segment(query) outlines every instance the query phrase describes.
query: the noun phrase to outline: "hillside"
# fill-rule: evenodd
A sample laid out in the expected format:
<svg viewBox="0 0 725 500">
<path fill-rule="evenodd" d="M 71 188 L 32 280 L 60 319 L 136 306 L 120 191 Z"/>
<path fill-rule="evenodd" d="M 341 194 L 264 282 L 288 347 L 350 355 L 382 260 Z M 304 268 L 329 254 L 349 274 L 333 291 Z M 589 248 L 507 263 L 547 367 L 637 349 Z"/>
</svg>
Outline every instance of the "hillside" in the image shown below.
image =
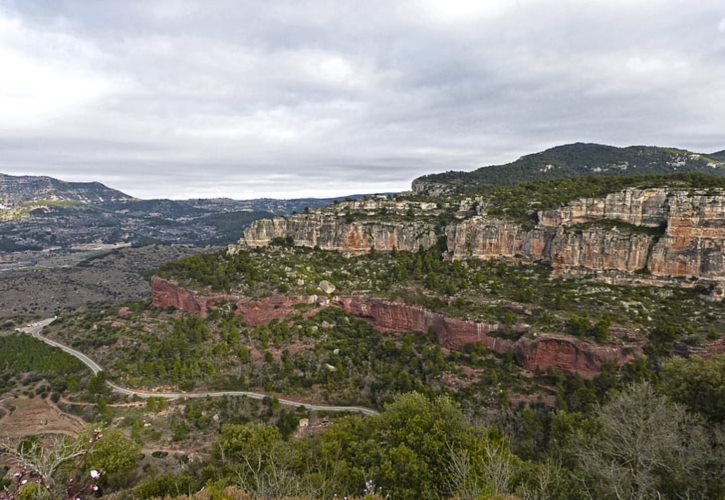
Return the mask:
<svg viewBox="0 0 725 500">
<path fill-rule="evenodd" d="M 724 150 L 709 154 L 708 156 L 712 157 L 710 158 L 715 158 L 719 160 L 725 160 L 725 150 Z"/>
<path fill-rule="evenodd" d="M 67 182 L 47 176 L 13 176 L 0 173 L 0 209 L 12 207 L 31 202 L 46 201 L 60 201 L 84 203 L 97 203 L 132 200 L 132 197 L 114 189 L 108 187 L 98 182 Z"/>
<path fill-rule="evenodd" d="M 180 238 L 191 234 L 200 239 L 243 233 L 237 244 L 203 254 L 196 249 L 161 247 L 183 258 L 160 264 L 148 284 L 122 270 L 144 270 L 165 260 L 155 248 L 120 249 L 51 275 L 66 289 L 35 289 L 23 272 L 12 276 L 5 290 L 27 295 L 30 301 L 10 303 L 6 329 L 27 324 L 33 311 L 60 316 L 42 334 L 93 359 L 104 370 L 95 377 L 82 376 L 68 357 L 26 337 L 0 336 L 0 352 L 18 350 L 0 357 L 0 397 L 13 403 L 0 411 L 0 429 L 27 418 L 29 406 L 54 426 L 61 411 L 111 425 L 104 433 L 129 452 L 124 480 L 104 479 L 105 491 L 137 498 L 173 497 L 204 488 L 220 498 L 239 498 L 232 485 L 261 497 L 312 498 L 350 497 L 381 498 L 605 498 L 630 466 L 622 464 L 606 482 L 600 474 L 613 461 L 601 454 L 612 443 L 637 455 L 672 448 L 669 470 L 646 469 L 662 498 L 722 498 L 722 477 L 725 323 L 725 176 L 688 172 L 620 176 L 607 170 L 595 175 L 475 186 L 472 192 L 438 193 L 434 200 L 409 193 L 344 200 L 266 219 L 231 200 L 131 201 L 47 208 L 31 217 L 58 238 L 63 214 L 86 212 L 89 228 L 104 220 L 112 230 L 125 219 L 124 231 Z M 327 411 L 364 408 L 369 416 L 340 417 Z M 65 311 L 95 297 L 107 301 Z M 488 478 L 502 470 L 505 477 L 495 487 Z M 279 471 L 291 480 L 288 486 L 275 483 Z M 261 207 L 271 209 L 277 202 L 265 199 Z M 122 303 L 118 300 L 144 297 L 145 301 Z M 17 237 L 29 235 L 18 226 Z"/>
<path fill-rule="evenodd" d="M 228 389 L 265 391 L 320 402 L 361 405 L 381 410 L 381 421 L 395 421 L 395 436 L 411 426 L 428 441 L 429 428 L 417 424 L 429 412 L 418 405 L 407 407 L 410 420 L 395 415 L 396 404 L 410 397 L 449 397 L 471 422 L 493 424 L 489 431 L 506 435 L 516 456 L 535 468 L 552 459 L 562 464 L 556 481 L 596 477 L 602 466 L 595 464 L 593 473 L 581 469 L 581 442 L 592 442 L 592 451 L 602 448 L 602 441 L 641 427 L 622 400 L 622 394 L 636 411 L 658 419 L 652 430 L 667 428 L 669 396 L 702 419 L 716 416 L 719 382 L 701 399 L 690 395 L 722 376 L 725 311 L 717 286 L 725 278 L 722 247 L 725 216 L 725 177 L 687 173 L 628 177 L 608 176 L 543 181 L 499 186 L 473 197 L 441 197 L 434 201 L 377 196 L 253 223 L 239 243 L 222 252 L 194 256 L 163 265 L 152 281 L 152 308 L 139 307 L 135 313 L 107 311 L 92 318 L 71 318 L 54 335 L 100 360 L 119 383 L 143 387 L 176 387 L 189 390 Z M 355 421 L 349 433 L 369 440 L 349 453 L 351 462 L 362 464 L 366 475 L 340 490 L 348 495 L 361 490 L 366 477 L 402 498 L 424 498 L 431 486 L 413 487 L 409 495 L 378 471 L 376 454 L 387 451 L 388 439 L 371 438 L 362 421 Z M 293 446 L 332 439 L 331 450 L 351 449 L 342 434 L 344 418 L 313 439 L 289 439 Z M 518 495 L 511 498 L 586 498 L 586 494 L 569 482 L 564 490 L 549 484 L 539 496 Z M 404 454 L 400 469 L 419 477 L 412 463 L 420 452 Z M 700 497 L 719 499 L 723 484 L 718 479 Z M 617 428 L 603 431 L 599 412 L 610 413 Z M 688 489 L 680 483 L 661 487 L 678 494 Z M 704 468 L 715 471 L 723 462 L 717 457 Z M 683 452 L 707 461 L 708 451 Z M 714 451 L 719 454 L 721 442 L 708 435 Z M 440 489 L 440 497 L 468 498 Z M 682 390 L 666 389 L 676 378 Z M 656 389 L 659 407 L 649 406 Z M 607 498 L 608 484 L 595 497 Z"/>
<path fill-rule="evenodd" d="M 475 192 L 486 185 L 508 185 L 523 182 L 592 176 L 634 176 L 654 174 L 683 173 L 690 172 L 711 174 L 721 176 L 725 175 L 725 159 L 723 151 L 710 156 L 679 149 L 643 146 L 634 146 L 622 148 L 604 145 L 583 143 L 576 143 L 555 147 L 541 152 L 528 155 L 508 164 L 484 167 L 470 172 L 453 171 L 423 176 L 413 182 L 413 193 L 429 196 L 436 196 L 446 194 Z"/>
</svg>

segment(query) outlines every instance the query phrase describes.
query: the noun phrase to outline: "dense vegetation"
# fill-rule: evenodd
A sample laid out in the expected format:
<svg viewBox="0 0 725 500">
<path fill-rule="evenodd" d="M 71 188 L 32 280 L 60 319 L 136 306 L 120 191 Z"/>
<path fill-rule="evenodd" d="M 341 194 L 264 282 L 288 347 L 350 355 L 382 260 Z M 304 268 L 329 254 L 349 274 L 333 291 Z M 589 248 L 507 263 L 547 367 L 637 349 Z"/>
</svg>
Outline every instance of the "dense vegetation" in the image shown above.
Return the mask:
<svg viewBox="0 0 725 500">
<path fill-rule="evenodd" d="M 83 384 L 83 376 L 89 371 L 79 360 L 34 338 L 24 335 L 0 336 L 0 394 L 20 385 L 25 385 L 29 386 L 41 380 L 45 380 L 48 384 L 41 384 L 38 388 L 38 393 L 43 397 L 48 396 L 48 392 L 61 393 L 67 390 L 78 390 Z"/>
<path fill-rule="evenodd" d="M 454 191 L 477 191 L 481 185 L 511 185 L 523 182 L 602 175 L 617 177 L 680 172 L 698 172 L 720 176 L 725 175 L 725 167 L 718 158 L 701 155 L 678 149 L 638 146 L 623 148 L 594 144 L 577 143 L 552 148 L 539 153 L 524 156 L 509 164 L 485 167 L 469 172 L 450 172 L 428 175 L 421 178 L 423 182 L 447 185 Z"/>
<path fill-rule="evenodd" d="M 725 386 L 725 357 L 708 360 L 699 358 L 667 360 L 660 368 L 637 364 L 618 371 L 613 365 L 592 382 L 551 372 L 542 379 L 556 388 L 557 397 L 554 406 L 522 400 L 518 403 L 476 399 L 482 389 L 442 396 L 408 393 L 395 397 L 379 417 L 344 417 L 314 433 L 294 435 L 292 431 L 307 413 L 282 411 L 273 399 L 261 404 L 233 398 L 187 401 L 168 417 L 165 403 L 151 399 L 146 404 L 147 417 L 126 417 L 120 428 L 129 430 L 135 443 L 157 440 L 158 426 L 147 428 L 142 422 L 166 422 L 177 446 L 192 447 L 209 440 L 214 444 L 203 460 L 184 458 L 174 473 L 147 464 L 141 477 L 132 472 L 139 462 L 138 447 L 116 430 L 104 431 L 110 438 L 96 448 L 85 466 L 103 469 L 102 486 L 107 490 L 133 487 L 133 498 L 181 495 L 201 489 L 234 495 L 244 491 L 264 497 L 297 495 L 323 497 L 370 494 L 395 498 L 436 498 L 453 495 L 463 498 L 481 498 L 509 494 L 524 498 L 616 498 L 616 492 L 625 497 L 718 498 L 725 492 L 720 399 Z M 490 365 L 487 371 L 495 375 L 499 387 L 508 387 L 509 365 Z M 193 336 L 196 319 L 183 328 Z M 132 408 L 118 407 L 107 411 L 128 413 Z M 61 483 L 64 469 L 60 469 L 54 483 Z M 154 452 L 157 461 L 169 453 Z M 476 357 L 474 349 L 460 355 Z M 481 412 L 469 413 L 473 405 Z M 490 415 L 485 420 L 473 415 Z"/>
<path fill-rule="evenodd" d="M 362 293 L 390 299 L 402 298 L 407 302 L 449 315 L 485 321 L 498 321 L 509 327 L 519 321 L 532 325 L 533 330 L 556 333 L 569 330 L 571 319 L 583 317 L 595 325 L 606 316 L 612 319 L 612 325 L 649 331 L 659 324 L 665 324 L 676 331 L 668 349 L 674 340 L 694 345 L 718 338 L 725 323 L 725 312 L 721 304 L 707 301 L 707 289 L 661 288 L 613 285 L 552 277 L 549 267 L 535 264 L 517 264 L 493 260 L 450 261 L 445 259 L 440 246 L 417 252 L 374 253 L 348 259 L 337 253 L 303 248 L 270 247 L 264 250 L 243 251 L 233 256 L 223 252 L 195 256 L 163 265 L 160 274 L 192 288 L 221 290 L 248 296 L 263 296 L 275 293 L 319 294 L 318 282 L 327 280 L 334 284 L 341 295 Z M 594 331 L 576 329 L 582 336 L 597 337 Z M 510 307 L 519 303 L 526 307 Z"/>
<path fill-rule="evenodd" d="M 66 319 L 58 332 L 77 348 L 90 353 L 124 383 L 136 386 L 176 385 L 185 390 L 206 386 L 217 389 L 252 389 L 283 394 L 316 394 L 324 400 L 341 404 L 358 404 L 380 407 L 399 393 L 414 390 L 429 393 L 441 390 L 441 373 L 455 367 L 446 361 L 439 346 L 430 335 L 410 334 L 400 338 L 379 333 L 367 323 L 350 317 L 335 309 L 327 309 L 307 318 L 301 313 L 289 322 L 274 321 L 268 325 L 250 326 L 230 315 L 214 314 L 205 322 L 194 316 L 174 317 L 165 313 L 149 316 L 126 316 L 122 328 L 113 314 L 95 316 L 95 327 L 86 335 L 77 335 L 84 317 Z M 118 343 L 122 344 L 109 357 L 104 346 Z"/>
<path fill-rule="evenodd" d="M 259 497 L 337 497 L 369 495 L 378 498 L 488 498 L 508 495 L 526 499 L 631 498 L 720 498 L 725 491 L 723 454 L 725 443 L 720 429 L 691 407 L 676 402 L 663 395 L 672 388 L 666 383 L 637 382 L 621 386 L 619 391 L 607 390 L 601 404 L 577 410 L 528 408 L 493 423 L 472 422 L 448 396 L 428 397 L 416 392 L 399 395 L 379 417 L 348 416 L 336 420 L 317 433 L 293 436 L 281 419 L 275 424 L 224 419 L 213 438 L 209 455 L 203 461 L 189 462 L 183 471 L 166 472 L 150 466 L 132 491 L 134 499 L 183 495 L 202 489 L 217 498 L 234 498 L 243 491 Z M 98 454 L 119 467 L 132 463 L 133 454 L 125 453 L 117 446 Z M 187 432 L 178 438 L 183 443 L 196 426 L 203 415 L 196 402 L 189 405 Z M 541 436 L 541 444 L 535 457 L 526 452 L 522 445 Z M 520 428 L 517 432 L 510 429 L 512 423 Z M 107 479 L 106 483 L 112 490 L 115 484 Z M 292 421 L 297 422 L 300 415 L 292 415 Z"/>
</svg>

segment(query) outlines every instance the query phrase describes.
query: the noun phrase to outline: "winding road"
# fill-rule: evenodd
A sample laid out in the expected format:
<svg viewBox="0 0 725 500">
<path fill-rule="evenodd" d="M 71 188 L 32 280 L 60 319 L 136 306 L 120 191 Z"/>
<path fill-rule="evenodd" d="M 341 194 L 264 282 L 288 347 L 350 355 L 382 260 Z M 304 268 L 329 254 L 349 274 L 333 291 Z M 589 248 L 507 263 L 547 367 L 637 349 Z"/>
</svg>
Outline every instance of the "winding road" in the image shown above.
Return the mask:
<svg viewBox="0 0 725 500">
<path fill-rule="evenodd" d="M 111 382 L 106 381 L 113 391 L 120 394 L 139 397 L 145 399 L 151 397 L 169 399 L 198 398 L 232 396 L 242 396 L 257 400 L 276 397 L 268 394 L 245 391 L 216 391 L 194 392 L 156 392 L 144 391 L 123 387 Z M 17 331 L 30 335 L 77 358 L 83 363 L 95 374 L 104 371 L 102 367 L 86 355 L 66 345 L 41 335 L 42 330 L 57 318 L 48 318 L 17 329 Z M 303 407 L 311 411 L 322 411 L 335 412 L 358 413 L 369 416 L 379 415 L 376 410 L 369 408 L 354 406 L 321 405 L 306 403 L 286 399 L 276 398 L 281 405 L 298 408 Z"/>
</svg>

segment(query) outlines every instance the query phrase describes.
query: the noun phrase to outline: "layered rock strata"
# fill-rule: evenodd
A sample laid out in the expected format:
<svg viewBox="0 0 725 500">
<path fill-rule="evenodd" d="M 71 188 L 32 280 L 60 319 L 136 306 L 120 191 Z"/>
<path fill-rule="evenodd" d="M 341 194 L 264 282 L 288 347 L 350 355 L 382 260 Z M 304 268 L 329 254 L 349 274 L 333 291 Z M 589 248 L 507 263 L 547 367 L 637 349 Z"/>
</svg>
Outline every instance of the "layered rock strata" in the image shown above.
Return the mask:
<svg viewBox="0 0 725 500">
<path fill-rule="evenodd" d="M 582 272 L 633 274 L 646 275 L 653 281 L 674 278 L 700 278 L 712 281 L 725 281 L 725 192 L 668 188 L 628 188 L 600 198 L 579 199 L 557 209 L 538 212 L 538 224 L 532 227 L 510 220 L 488 216 L 477 200 L 464 200 L 458 213 L 462 217 L 444 228 L 450 257 L 454 259 L 518 258 L 549 263 L 558 274 L 574 274 Z M 412 210 L 421 215 L 436 215 L 441 211 L 435 204 L 422 202 L 399 202 L 382 198 L 342 203 L 307 214 L 256 221 L 245 232 L 238 244 L 229 247 L 232 254 L 240 248 L 266 246 L 275 238 L 292 238 L 295 245 L 333 250 L 355 255 L 368 252 L 373 248 L 380 251 L 417 251 L 420 247 L 429 248 L 437 243 L 437 234 L 430 218 L 383 217 Z M 351 211 L 367 214 L 357 219 L 342 215 Z"/>
<path fill-rule="evenodd" d="M 354 254 L 364 254 L 373 249 L 381 251 L 417 251 L 420 247 L 429 248 L 437 242 L 437 236 L 431 223 L 417 221 L 363 220 L 352 220 L 348 222 L 343 218 L 330 214 L 300 214 L 285 218 L 280 217 L 256 221 L 244 231 L 244 235 L 238 245 L 229 247 L 230 253 L 234 253 L 239 247 L 255 247 L 266 246 L 276 238 L 292 238 L 296 246 L 318 247 L 324 250 L 331 250 Z"/>
<path fill-rule="evenodd" d="M 247 323 L 251 325 L 266 324 L 275 319 L 280 320 L 287 319 L 296 311 L 295 306 L 301 304 L 312 304 L 325 305 L 329 303 L 328 299 L 312 295 L 308 296 L 300 295 L 274 295 L 259 299 L 253 299 L 241 296 L 228 294 L 202 295 L 179 286 L 172 282 L 154 275 L 151 281 L 152 305 L 160 308 L 171 307 L 206 318 L 208 311 L 223 304 L 235 304 L 235 315 L 242 316 Z"/>
<path fill-rule="evenodd" d="M 446 229 L 448 249 L 453 259 L 513 257 L 548 262 L 557 272 L 564 273 L 578 270 L 613 271 L 624 273 L 641 272 L 655 277 L 700 278 L 712 280 L 725 280 L 725 260 L 722 253 L 725 242 L 725 193 L 663 189 L 640 189 L 630 188 L 599 199 L 580 199 L 558 209 L 540 212 L 538 224 L 531 229 L 512 221 L 483 216 L 475 216 L 449 225 Z"/>
<path fill-rule="evenodd" d="M 442 347 L 453 350 L 460 350 L 464 345 L 474 342 L 481 342 L 496 353 L 513 352 L 518 363 L 527 370 L 556 368 L 588 378 L 596 376 L 605 362 L 625 363 L 643 355 L 640 346 L 618 347 L 601 346 L 570 337 L 553 335 L 540 335 L 533 339 L 522 336 L 517 342 L 495 336 L 502 326 L 496 323 L 475 322 L 445 316 L 414 305 L 361 296 L 337 297 L 332 300 L 315 296 L 300 296 L 276 295 L 254 300 L 233 295 L 220 295 L 205 296 L 185 289 L 165 279 L 154 277 L 152 281 L 152 295 L 154 307 L 172 307 L 191 313 L 205 316 L 211 308 L 227 303 L 237 304 L 236 314 L 242 316 L 248 324 L 257 325 L 290 318 L 297 312 L 296 304 L 316 304 L 321 307 L 336 306 L 352 316 L 365 320 L 379 330 L 388 332 L 433 331 Z M 513 326 L 513 330 L 523 334 L 529 330 L 528 325 L 521 323 Z"/>
</svg>

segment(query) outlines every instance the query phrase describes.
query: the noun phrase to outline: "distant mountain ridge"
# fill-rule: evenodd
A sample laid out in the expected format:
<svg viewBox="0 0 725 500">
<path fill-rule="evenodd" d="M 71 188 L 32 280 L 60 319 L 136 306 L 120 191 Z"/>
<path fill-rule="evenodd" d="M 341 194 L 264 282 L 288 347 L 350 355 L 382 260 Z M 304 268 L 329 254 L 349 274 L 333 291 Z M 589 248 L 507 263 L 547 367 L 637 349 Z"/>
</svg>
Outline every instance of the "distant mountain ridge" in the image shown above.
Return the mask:
<svg viewBox="0 0 725 500">
<path fill-rule="evenodd" d="M 133 200 L 134 198 L 122 192 L 108 187 L 98 182 L 68 182 L 45 176 L 13 176 L 0 173 L 0 208 L 8 208 L 30 202 L 41 201 L 63 201 L 95 204 L 100 203 Z"/>
<path fill-rule="evenodd" d="M 308 208 L 313 208 L 333 203 L 338 200 L 362 198 L 370 194 L 355 194 L 337 197 L 323 198 L 302 198 L 278 199 L 265 197 L 252 199 L 210 198 L 199 198 L 182 200 L 160 199 L 138 199 L 98 182 L 69 182 L 47 176 L 14 176 L 0 173 L 0 209 L 9 208 L 27 203 L 45 201 L 63 202 L 63 201 L 106 206 L 107 208 L 120 209 L 127 208 L 137 211 L 148 211 L 165 213 L 176 212 L 175 215 L 199 216 L 208 212 L 267 211 L 273 214 L 288 214 Z"/>
<path fill-rule="evenodd" d="M 436 196 L 458 192 L 472 192 L 482 185 L 503 185 L 554 179 L 602 175 L 621 176 L 692 172 L 725 175 L 725 151 L 706 155 L 681 149 L 647 146 L 619 147 L 587 143 L 575 143 L 554 147 L 544 151 L 524 156 L 513 162 L 507 164 L 484 167 L 469 172 L 455 171 L 427 175 L 414 180 L 413 191 L 418 194 Z"/>
<path fill-rule="evenodd" d="M 247 200 L 235 200 L 227 198 L 181 200 L 159 199 L 137 199 L 97 182 L 67 182 L 49 177 L 0 175 L 0 252 L 34 251 L 56 247 L 66 249 L 74 246 L 94 243 L 117 244 L 181 243 L 202 245 L 211 244 L 227 244 L 239 238 L 243 229 L 255 220 L 278 215 L 287 215 L 327 205 L 342 199 L 356 199 L 367 195 L 353 195 L 337 198 L 304 198 L 287 200 L 266 198 Z"/>
</svg>

